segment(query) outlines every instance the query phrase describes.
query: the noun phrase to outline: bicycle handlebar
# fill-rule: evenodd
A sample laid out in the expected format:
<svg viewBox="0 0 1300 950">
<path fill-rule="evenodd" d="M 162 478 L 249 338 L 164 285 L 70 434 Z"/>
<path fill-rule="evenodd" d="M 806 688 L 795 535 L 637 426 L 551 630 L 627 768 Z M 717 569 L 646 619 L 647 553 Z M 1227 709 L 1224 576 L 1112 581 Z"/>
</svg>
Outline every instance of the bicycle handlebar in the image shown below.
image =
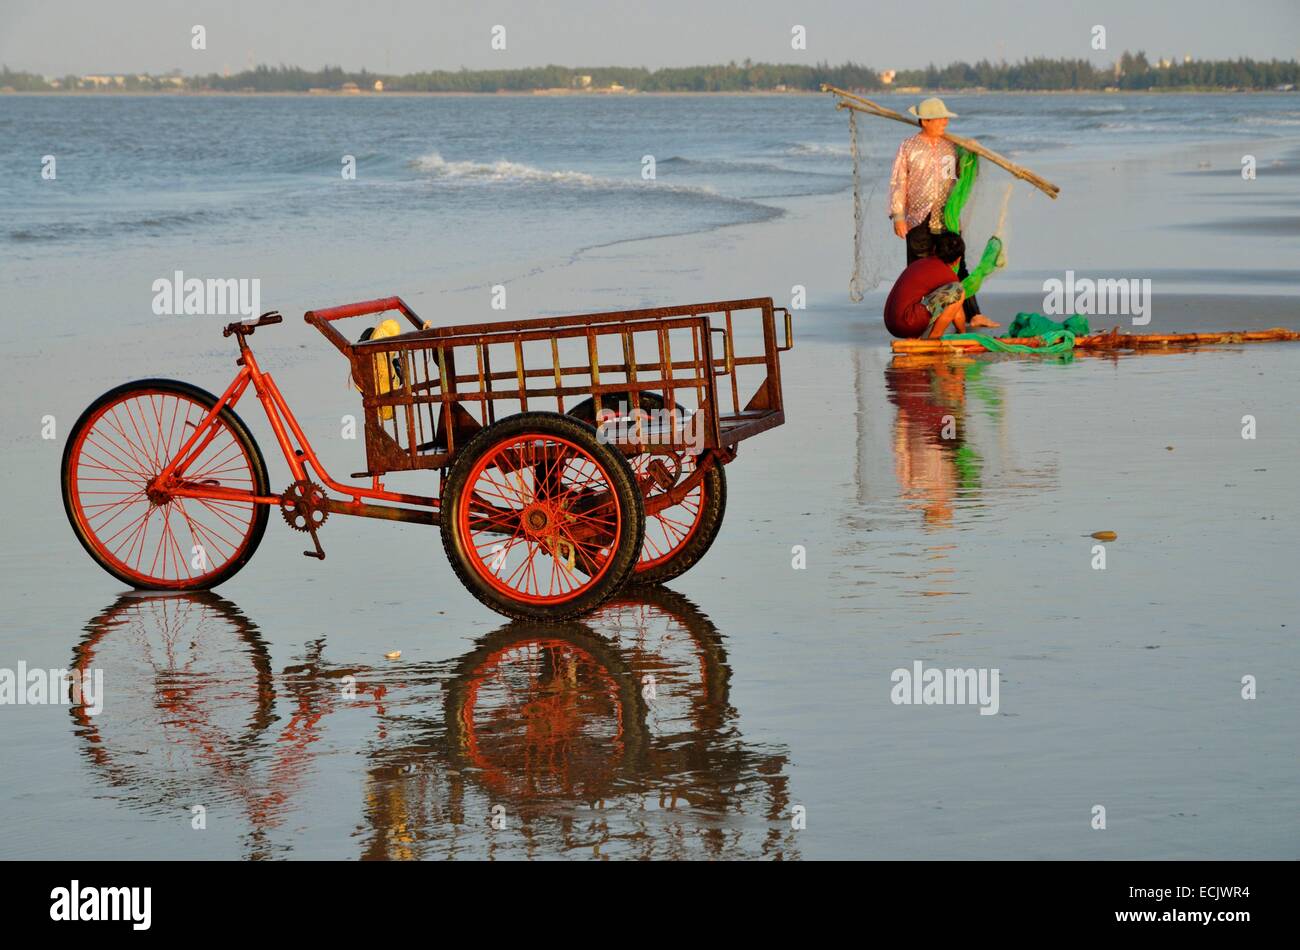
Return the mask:
<svg viewBox="0 0 1300 950">
<path fill-rule="evenodd" d="M 246 335 L 251 335 L 257 327 L 277 324 L 283 321 L 282 315 L 276 311 L 269 311 L 264 313 L 255 321 L 237 321 L 226 326 L 223 330 L 223 337 L 228 337 L 233 334 Z"/>
</svg>

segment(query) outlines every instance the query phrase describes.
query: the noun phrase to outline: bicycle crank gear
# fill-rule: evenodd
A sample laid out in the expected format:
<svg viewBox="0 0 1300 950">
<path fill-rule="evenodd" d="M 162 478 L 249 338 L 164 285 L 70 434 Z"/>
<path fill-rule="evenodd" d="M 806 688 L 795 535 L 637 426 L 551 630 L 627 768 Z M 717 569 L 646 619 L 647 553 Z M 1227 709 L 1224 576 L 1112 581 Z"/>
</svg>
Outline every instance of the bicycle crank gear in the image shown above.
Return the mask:
<svg viewBox="0 0 1300 950">
<path fill-rule="evenodd" d="M 323 560 L 325 556 L 316 532 L 327 520 L 329 512 L 327 505 L 328 500 L 324 488 L 308 480 L 303 479 L 294 481 L 282 494 L 280 504 L 282 514 L 287 524 L 293 529 L 310 533 L 315 550 L 302 552 L 306 556 Z"/>
<path fill-rule="evenodd" d="M 294 481 L 282 493 L 280 504 L 281 512 L 287 524 L 296 531 L 312 532 L 322 526 L 328 517 L 329 511 L 325 506 L 327 499 L 324 488 L 306 479 Z"/>
</svg>

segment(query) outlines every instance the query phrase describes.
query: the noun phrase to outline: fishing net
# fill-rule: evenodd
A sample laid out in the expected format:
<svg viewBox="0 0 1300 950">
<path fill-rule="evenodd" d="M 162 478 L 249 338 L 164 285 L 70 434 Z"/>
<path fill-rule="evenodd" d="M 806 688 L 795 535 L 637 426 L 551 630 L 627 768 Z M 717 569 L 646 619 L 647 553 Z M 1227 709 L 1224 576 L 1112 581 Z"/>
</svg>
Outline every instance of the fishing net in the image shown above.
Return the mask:
<svg viewBox="0 0 1300 950">
<path fill-rule="evenodd" d="M 979 263 L 969 271 L 968 276 L 962 281 L 962 285 L 968 297 L 977 294 L 982 286 L 985 279 L 997 269 L 1005 265 L 1005 255 L 1003 251 L 1003 244 L 1000 238 L 993 236 L 988 239 Z"/>
<path fill-rule="evenodd" d="M 860 302 L 864 296 L 863 225 L 863 213 L 861 196 L 860 161 L 856 115 L 853 110 L 849 110 L 850 147 L 852 166 L 854 233 L 853 268 L 849 285 L 849 297 L 852 302 Z"/>
<path fill-rule="evenodd" d="M 847 109 L 849 116 L 850 146 L 852 166 L 853 225 L 854 229 L 853 266 L 849 286 L 849 299 L 859 303 L 866 293 L 878 288 L 889 274 L 891 282 L 900 268 L 892 258 L 899 252 L 889 227 L 865 229 L 865 221 L 888 224 L 888 166 L 884 165 L 881 173 L 882 156 L 872 156 L 871 184 L 864 192 L 862 184 L 862 166 L 869 161 L 859 136 L 856 112 Z"/>
<path fill-rule="evenodd" d="M 1019 312 L 1011 323 L 1005 337 L 997 338 L 978 333 L 953 334 L 943 338 L 947 340 L 976 340 L 987 350 L 993 352 L 1042 355 L 1072 355 L 1076 339 L 1091 334 L 1091 329 L 1085 317 L 1072 315 L 1059 322 L 1039 313 Z M 1036 346 L 1007 342 L 1012 339 L 1022 339 L 1036 337 L 1041 341 Z"/>
<path fill-rule="evenodd" d="M 949 194 L 944 210 L 944 220 L 947 230 L 959 233 L 962 229 L 961 215 L 971 197 L 979 169 L 978 155 L 955 145 L 958 158 L 956 171 L 958 178 Z"/>
<path fill-rule="evenodd" d="M 1091 328 L 1086 318 L 1078 314 L 1071 315 L 1059 322 L 1039 313 L 1029 312 L 1019 312 L 1011 322 L 1005 335 L 1009 337 L 1020 338 L 1040 336 L 1046 333 L 1062 329 L 1068 330 L 1078 337 L 1091 335 Z"/>
<path fill-rule="evenodd" d="M 1055 355 L 1072 354 L 1076 338 L 1074 333 L 1064 328 L 1047 332 L 1040 335 L 1041 345 L 1033 346 L 1006 342 L 1005 340 L 976 333 L 950 334 L 942 338 L 946 341 L 961 340 L 976 340 L 987 350 L 992 352 L 1043 355 Z"/>
<path fill-rule="evenodd" d="M 979 183 L 979 156 L 957 145 L 957 177 L 944 208 L 944 225 L 947 230 L 963 234 L 966 240 L 968 262 L 971 256 L 971 250 L 982 236 L 987 238 L 979 263 L 970 268 L 969 276 L 961 282 L 968 296 L 977 294 L 987 278 L 1007 264 L 1006 248 L 1006 235 L 1012 186 L 1008 183 L 1002 191 L 1000 204 L 988 196 L 990 191 Z"/>
</svg>

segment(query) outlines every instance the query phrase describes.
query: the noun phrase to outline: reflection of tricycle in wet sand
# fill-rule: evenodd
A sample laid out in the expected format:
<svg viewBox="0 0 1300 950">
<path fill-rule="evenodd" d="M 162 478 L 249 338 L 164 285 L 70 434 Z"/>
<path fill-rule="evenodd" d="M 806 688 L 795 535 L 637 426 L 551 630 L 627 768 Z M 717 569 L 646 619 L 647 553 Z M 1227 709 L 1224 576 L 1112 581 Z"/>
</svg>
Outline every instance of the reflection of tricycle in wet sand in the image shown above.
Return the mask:
<svg viewBox="0 0 1300 950">
<path fill-rule="evenodd" d="M 277 312 L 224 328 L 239 343 L 239 372 L 220 398 L 184 382 L 153 379 L 124 384 L 103 395 L 84 412 L 70 434 L 63 460 L 63 494 L 68 517 L 87 552 L 112 575 L 139 589 L 209 589 L 232 577 L 251 557 L 263 535 L 271 505 L 279 506 L 289 526 L 311 533 L 315 557 L 325 557 L 316 534 L 331 513 L 440 525 L 445 550 L 458 577 L 476 597 L 496 611 L 518 618 L 559 619 L 590 611 L 630 581 L 654 582 L 676 577 L 698 561 L 718 534 L 725 506 L 723 465 L 735 458 L 738 442 L 784 422 L 778 354 L 791 346 L 790 313 L 766 298 L 497 323 L 433 328 L 396 297 L 308 312 L 304 317 L 346 356 L 362 398 L 367 468 L 352 477 L 372 479 L 368 486 L 342 484 L 329 477 L 270 375 L 261 371 L 246 340 L 257 327 L 281 322 Z M 294 478 L 282 493 L 272 494 L 263 455 L 234 408 L 251 383 Z M 390 491 L 379 479 L 388 472 L 437 469 L 442 488 L 436 497 Z M 353 344 L 335 328 L 334 321 L 398 310 L 417 329 L 401 334 L 396 320 L 385 320 Z M 757 317 L 762 351 L 740 356 L 732 322 Z M 779 341 L 775 313 L 785 314 L 784 342 Z M 719 391 L 731 398 L 726 412 Z"/>
<path fill-rule="evenodd" d="M 203 804 L 219 837 L 239 835 L 247 858 L 287 857 L 304 847 L 303 827 L 311 827 L 313 846 L 352 849 L 346 842 L 359 836 L 362 857 L 383 858 L 490 853 L 606 854 L 637 857 L 799 857 L 791 816 L 787 749 L 746 739 L 730 697 L 731 672 L 721 632 L 687 597 L 662 586 L 648 586 L 617 596 L 581 620 L 547 625 L 516 620 L 479 639 L 467 654 L 433 662 L 385 664 L 379 668 L 327 660 L 325 637 L 303 644 L 301 654 L 277 673 L 256 622 L 213 592 L 126 594 L 88 622 L 69 667 L 83 677 L 99 670 L 115 686 L 112 702 L 97 715 L 82 704 L 69 708 L 81 753 L 97 780 L 131 810 L 190 821 L 194 804 Z M 318 787 L 334 780 L 322 767 L 343 751 L 365 752 L 362 824 L 344 814 L 320 824 Z M 499 805 L 509 814 L 509 833 L 499 836 L 488 822 Z"/>
</svg>

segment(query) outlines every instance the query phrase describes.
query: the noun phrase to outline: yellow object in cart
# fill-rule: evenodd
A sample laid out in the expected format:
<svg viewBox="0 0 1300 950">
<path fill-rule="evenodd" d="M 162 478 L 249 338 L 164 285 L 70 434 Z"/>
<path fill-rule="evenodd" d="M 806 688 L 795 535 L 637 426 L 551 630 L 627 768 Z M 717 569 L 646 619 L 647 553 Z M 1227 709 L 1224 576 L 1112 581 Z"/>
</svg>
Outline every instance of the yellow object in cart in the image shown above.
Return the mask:
<svg viewBox="0 0 1300 950">
<path fill-rule="evenodd" d="M 397 359 L 388 352 L 382 352 L 373 356 L 375 377 L 377 394 L 385 394 L 402 385 Z M 361 338 L 361 343 L 397 336 L 401 331 L 400 325 L 396 319 L 389 318 L 384 320 L 373 328 L 366 331 Z M 380 418 L 385 421 L 393 419 L 394 413 L 393 406 L 383 406 L 378 409 Z"/>
</svg>

